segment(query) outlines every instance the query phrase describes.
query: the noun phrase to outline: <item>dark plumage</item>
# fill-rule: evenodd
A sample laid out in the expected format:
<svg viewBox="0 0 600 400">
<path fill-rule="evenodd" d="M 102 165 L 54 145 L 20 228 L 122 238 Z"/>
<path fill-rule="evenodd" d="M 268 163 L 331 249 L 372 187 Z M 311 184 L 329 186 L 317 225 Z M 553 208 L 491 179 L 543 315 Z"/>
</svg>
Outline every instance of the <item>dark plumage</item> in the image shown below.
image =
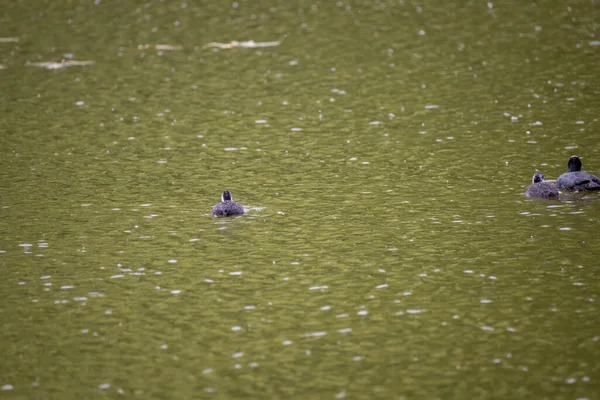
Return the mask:
<svg viewBox="0 0 600 400">
<path fill-rule="evenodd" d="M 242 205 L 233 201 L 232 200 L 231 191 L 225 190 L 222 194 L 222 202 L 214 206 L 212 210 L 212 216 L 225 216 L 240 215 L 244 214 L 244 209 Z"/>
<path fill-rule="evenodd" d="M 554 184 L 548 182 L 544 182 L 544 176 L 542 172 L 537 171 L 533 176 L 532 180 L 532 184 L 527 187 L 526 191 L 526 195 L 530 197 L 547 198 L 557 198 L 559 194 L 558 190 Z"/>
<path fill-rule="evenodd" d="M 568 172 L 561 175 L 557 178 L 556 184 L 559 189 L 566 190 L 580 191 L 587 190 L 600 190 L 600 179 L 596 176 L 584 171 L 581 171 L 582 163 L 580 159 L 576 156 L 572 156 L 568 162 Z"/>
</svg>

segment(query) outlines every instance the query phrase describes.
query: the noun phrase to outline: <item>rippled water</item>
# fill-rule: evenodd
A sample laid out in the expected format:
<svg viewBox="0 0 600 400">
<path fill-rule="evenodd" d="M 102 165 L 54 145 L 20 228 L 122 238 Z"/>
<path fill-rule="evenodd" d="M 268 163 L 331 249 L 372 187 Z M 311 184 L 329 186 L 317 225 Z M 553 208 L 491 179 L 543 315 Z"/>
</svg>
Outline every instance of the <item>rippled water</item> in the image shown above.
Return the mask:
<svg viewBox="0 0 600 400">
<path fill-rule="evenodd" d="M 560 200 L 531 200 L 523 195 L 536 169 L 552 180 L 565 171 L 569 156 L 579 154 L 586 170 L 600 175 L 598 132 L 600 42 L 597 36 L 598 6 L 585 0 L 567 3 L 476 2 L 456 3 L 376 2 L 254 3 L 96 2 L 8 3 L 0 17 L 0 250 L 1 286 L 0 385 L 5 398 L 94 398 L 102 396 L 149 398 L 533 398 L 594 399 L 599 397 L 600 320 L 598 306 L 599 193 L 562 193 Z M 240 218 L 215 219 L 209 213 L 225 188 L 250 211 Z"/>
</svg>

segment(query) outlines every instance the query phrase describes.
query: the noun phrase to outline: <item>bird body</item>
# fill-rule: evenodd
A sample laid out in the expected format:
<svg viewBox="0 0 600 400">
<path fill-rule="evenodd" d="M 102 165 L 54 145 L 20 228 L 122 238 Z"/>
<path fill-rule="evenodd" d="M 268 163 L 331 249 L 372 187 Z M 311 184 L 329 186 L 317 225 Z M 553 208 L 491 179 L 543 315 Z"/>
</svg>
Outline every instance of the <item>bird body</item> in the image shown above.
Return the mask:
<svg viewBox="0 0 600 400">
<path fill-rule="evenodd" d="M 225 190 L 222 194 L 222 202 L 214 206 L 212 210 L 212 216 L 227 216 L 240 215 L 244 214 L 244 209 L 242 205 L 233 201 L 230 190 Z"/>
<path fill-rule="evenodd" d="M 568 162 L 568 172 L 564 173 L 557 178 L 556 185 L 559 189 L 564 190 L 580 191 L 587 190 L 600 190 L 600 180 L 597 176 L 581 170 L 582 164 L 581 160 L 576 156 L 572 156 Z"/>
<path fill-rule="evenodd" d="M 544 176 L 542 172 L 537 171 L 534 175 L 532 179 L 532 184 L 528 186 L 526 190 L 526 194 L 528 197 L 549 198 L 558 198 L 559 193 L 557 187 L 553 184 L 549 182 L 544 182 Z"/>
</svg>

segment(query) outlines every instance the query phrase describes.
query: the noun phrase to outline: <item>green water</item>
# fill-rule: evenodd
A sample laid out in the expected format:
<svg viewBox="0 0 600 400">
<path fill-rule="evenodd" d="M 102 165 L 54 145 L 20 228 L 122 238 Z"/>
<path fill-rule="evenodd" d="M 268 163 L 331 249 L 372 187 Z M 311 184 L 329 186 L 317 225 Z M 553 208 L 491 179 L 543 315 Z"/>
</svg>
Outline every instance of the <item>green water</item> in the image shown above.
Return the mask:
<svg viewBox="0 0 600 400">
<path fill-rule="evenodd" d="M 578 154 L 586 170 L 600 175 L 599 120 L 600 80 L 599 8 L 594 2 L 433 2 L 389 1 L 192 3 L 155 1 L 143 2 L 100 1 L 4 2 L 0 17 L 0 139 L 0 381 L 2 398 L 279 399 L 600 399 L 599 193 L 564 195 L 557 201 L 530 200 L 523 195 L 536 169 L 552 180 L 565 171 L 569 155 Z M 215 219 L 209 213 L 225 188 L 249 211 L 240 218 Z M 278 46 L 220 49 L 204 45 L 237 41 L 280 42 Z M 48 70 L 30 64 L 64 59 L 95 64 Z M 155 44 L 175 45 L 174 50 L 156 50 Z"/>
</svg>

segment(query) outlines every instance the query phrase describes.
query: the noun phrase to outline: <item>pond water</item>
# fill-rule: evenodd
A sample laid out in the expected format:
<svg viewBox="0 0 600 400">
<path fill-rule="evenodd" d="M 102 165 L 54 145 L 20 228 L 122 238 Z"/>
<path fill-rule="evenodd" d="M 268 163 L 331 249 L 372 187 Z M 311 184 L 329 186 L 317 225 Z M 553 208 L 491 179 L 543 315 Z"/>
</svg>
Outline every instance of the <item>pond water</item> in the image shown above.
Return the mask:
<svg viewBox="0 0 600 400">
<path fill-rule="evenodd" d="M 565 171 L 570 155 L 580 155 L 585 169 L 599 175 L 600 43 L 597 32 L 600 15 L 596 2 L 421 2 L 413 1 L 187 2 L 50 1 L 33 6 L 23 1 L 6 2 L 0 15 L 0 320 L 0 385 L 2 398 L 151 398 L 496 399 L 519 398 L 596 399 L 600 397 L 599 227 L 600 193 L 561 194 L 560 200 L 531 200 L 523 195 L 536 169 L 552 180 Z M 209 213 L 225 188 L 249 211 L 238 218 L 213 218 Z"/>
</svg>

